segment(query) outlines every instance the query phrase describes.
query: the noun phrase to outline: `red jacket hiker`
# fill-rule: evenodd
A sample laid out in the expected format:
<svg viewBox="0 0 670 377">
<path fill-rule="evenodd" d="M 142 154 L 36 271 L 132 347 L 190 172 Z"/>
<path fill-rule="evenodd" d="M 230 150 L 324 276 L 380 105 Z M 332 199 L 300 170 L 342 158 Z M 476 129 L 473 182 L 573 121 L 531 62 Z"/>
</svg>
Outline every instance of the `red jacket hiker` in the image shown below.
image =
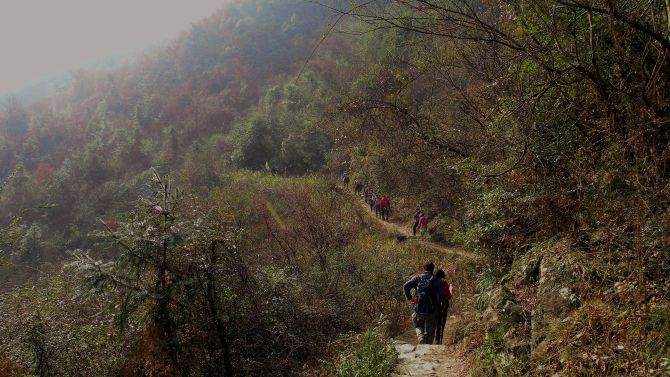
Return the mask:
<svg viewBox="0 0 670 377">
<path fill-rule="evenodd" d="M 418 222 L 418 227 L 421 233 L 421 235 L 425 235 L 427 232 L 427 226 L 428 220 L 425 214 L 421 214 L 421 215 Z"/>
<path fill-rule="evenodd" d="M 443 285 L 447 299 L 450 300 L 451 300 L 453 296 L 449 282 L 443 281 Z"/>
<path fill-rule="evenodd" d="M 381 201 L 381 208 L 385 208 L 390 207 L 390 200 L 386 197 L 384 196 Z"/>
</svg>

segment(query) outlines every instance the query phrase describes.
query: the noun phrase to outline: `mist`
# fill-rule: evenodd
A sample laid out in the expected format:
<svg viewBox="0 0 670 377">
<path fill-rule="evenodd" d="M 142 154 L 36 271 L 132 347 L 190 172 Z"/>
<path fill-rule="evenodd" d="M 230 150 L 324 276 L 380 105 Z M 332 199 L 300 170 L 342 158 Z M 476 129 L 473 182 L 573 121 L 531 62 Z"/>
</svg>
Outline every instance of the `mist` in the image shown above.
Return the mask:
<svg viewBox="0 0 670 377">
<path fill-rule="evenodd" d="M 223 4 L 225 0 L 174 0 L 169 2 L 158 0 L 64 0 L 56 1 L 15 0 L 2 2 L 0 6 L 0 44 L 3 48 L 3 59 L 0 68 L 0 96 L 19 89 L 37 80 L 75 68 L 87 63 L 122 53 L 134 51 L 170 40 L 189 27 L 192 23 L 209 15 Z"/>
</svg>

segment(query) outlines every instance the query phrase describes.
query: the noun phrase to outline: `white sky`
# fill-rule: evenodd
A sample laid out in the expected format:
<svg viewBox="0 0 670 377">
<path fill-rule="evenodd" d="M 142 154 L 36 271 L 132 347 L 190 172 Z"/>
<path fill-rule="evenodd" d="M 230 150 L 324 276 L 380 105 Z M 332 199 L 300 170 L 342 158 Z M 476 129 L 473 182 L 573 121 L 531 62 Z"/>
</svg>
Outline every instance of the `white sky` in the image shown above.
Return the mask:
<svg viewBox="0 0 670 377">
<path fill-rule="evenodd" d="M 226 0 L 0 0 L 0 95 L 18 89 L 35 80 L 49 75 L 63 72 L 88 62 L 108 57 L 116 53 L 140 48 L 173 39 L 195 22 L 206 17 L 220 7 Z"/>
</svg>

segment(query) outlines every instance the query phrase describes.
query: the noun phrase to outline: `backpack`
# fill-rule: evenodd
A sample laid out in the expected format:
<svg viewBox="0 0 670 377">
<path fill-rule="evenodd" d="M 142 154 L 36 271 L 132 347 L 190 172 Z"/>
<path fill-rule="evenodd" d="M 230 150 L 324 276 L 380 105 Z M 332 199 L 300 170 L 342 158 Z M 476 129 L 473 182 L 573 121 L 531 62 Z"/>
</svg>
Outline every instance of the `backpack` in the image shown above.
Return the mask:
<svg viewBox="0 0 670 377">
<path fill-rule="evenodd" d="M 429 278 L 422 276 L 419 281 L 416 288 L 416 296 L 417 300 L 414 308 L 416 313 L 420 315 L 426 315 L 432 312 L 434 308 L 434 302 L 433 296 L 431 290 L 431 285 L 434 278 L 432 276 Z"/>
</svg>

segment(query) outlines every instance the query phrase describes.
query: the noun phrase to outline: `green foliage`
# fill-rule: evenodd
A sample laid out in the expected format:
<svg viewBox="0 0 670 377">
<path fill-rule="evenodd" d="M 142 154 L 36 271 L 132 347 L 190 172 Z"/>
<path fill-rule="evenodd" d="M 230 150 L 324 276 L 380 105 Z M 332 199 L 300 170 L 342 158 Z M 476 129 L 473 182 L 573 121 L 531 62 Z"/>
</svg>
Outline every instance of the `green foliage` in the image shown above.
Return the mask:
<svg viewBox="0 0 670 377">
<path fill-rule="evenodd" d="M 479 186 L 479 191 L 473 200 L 469 201 L 463 215 L 465 234 L 460 236 L 464 241 L 467 248 L 486 253 L 497 262 L 509 265 L 516 252 L 515 248 L 523 247 L 523 235 L 533 230 L 527 218 L 529 208 L 533 203 L 534 197 L 530 195 L 522 195 L 517 191 L 508 191 L 501 187 Z"/>
<path fill-rule="evenodd" d="M 34 287 L 20 288 L 0 296 L 0 353 L 6 353 L 9 359 L 22 366 L 29 375 L 70 376 L 112 375 L 120 372 L 124 361 L 124 356 L 130 349 L 133 339 L 137 334 L 135 330 L 138 323 L 135 318 L 130 319 L 131 331 L 121 335 L 110 326 L 113 318 L 110 304 L 112 296 L 97 297 L 82 289 L 83 279 L 79 274 L 68 271 L 35 281 Z"/>
<path fill-rule="evenodd" d="M 397 358 L 397 353 L 391 341 L 382 334 L 379 330 L 372 329 L 362 334 L 351 337 L 341 338 L 338 342 L 345 343 L 344 350 L 340 351 L 336 359 L 333 363 L 328 363 L 325 367 L 326 372 L 329 376 L 338 377 L 384 377 L 389 375 L 393 371 Z"/>
<path fill-rule="evenodd" d="M 279 146 L 280 142 L 277 129 L 271 122 L 271 120 L 261 114 L 253 114 L 242 123 L 235 131 L 233 135 L 236 149 L 231 158 L 242 167 L 256 170 L 260 170 L 265 166 L 265 162 L 269 161 L 273 162 L 280 150 Z"/>
<path fill-rule="evenodd" d="M 262 170 L 267 163 L 278 171 L 290 174 L 296 174 L 318 171 L 325 162 L 325 156 L 331 146 L 331 140 L 326 130 L 318 123 L 324 103 L 330 98 L 324 96 L 325 83 L 318 81 L 312 73 L 307 73 L 296 83 L 286 83 L 281 86 L 275 86 L 268 89 L 261 103 L 261 107 L 248 115 L 236 124 L 231 135 L 231 142 L 235 149 L 230 157 L 238 166 L 255 170 Z"/>
<path fill-rule="evenodd" d="M 13 256 L 18 260 L 30 260 L 34 261 L 39 259 L 43 246 L 43 231 L 41 227 L 38 223 L 34 223 L 28 229 L 22 238 L 17 253 Z"/>
</svg>

